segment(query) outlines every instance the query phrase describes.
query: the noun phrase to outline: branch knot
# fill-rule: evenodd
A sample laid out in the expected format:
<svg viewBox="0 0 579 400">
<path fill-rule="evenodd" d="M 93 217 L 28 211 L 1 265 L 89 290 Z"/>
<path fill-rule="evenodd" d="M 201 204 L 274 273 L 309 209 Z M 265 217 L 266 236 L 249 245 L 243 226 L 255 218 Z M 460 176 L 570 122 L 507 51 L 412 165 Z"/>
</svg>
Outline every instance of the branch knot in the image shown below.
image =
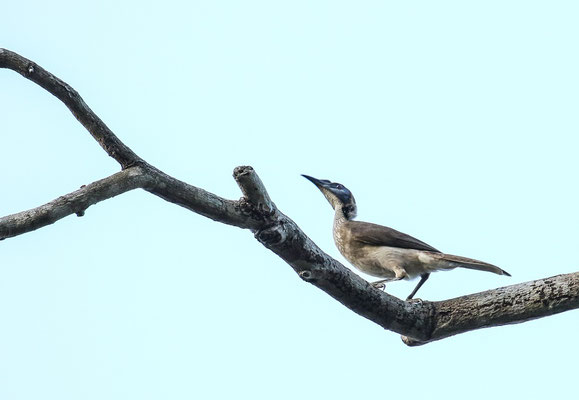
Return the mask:
<svg viewBox="0 0 579 400">
<path fill-rule="evenodd" d="M 268 247 L 280 245 L 280 244 L 284 243 L 287 238 L 287 234 L 285 228 L 284 230 L 281 224 L 276 224 L 271 226 L 258 230 L 255 234 L 256 239 Z"/>
<path fill-rule="evenodd" d="M 311 271 L 307 270 L 303 270 L 298 273 L 298 274 L 304 281 L 309 282 L 312 280 L 313 276 Z"/>
</svg>

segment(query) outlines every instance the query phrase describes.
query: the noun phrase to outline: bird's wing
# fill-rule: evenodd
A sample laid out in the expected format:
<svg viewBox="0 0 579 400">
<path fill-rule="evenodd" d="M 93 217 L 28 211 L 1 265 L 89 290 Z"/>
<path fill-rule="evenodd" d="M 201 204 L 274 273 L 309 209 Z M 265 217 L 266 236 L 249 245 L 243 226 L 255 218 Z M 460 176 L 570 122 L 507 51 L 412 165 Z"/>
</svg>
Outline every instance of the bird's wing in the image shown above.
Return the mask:
<svg viewBox="0 0 579 400">
<path fill-rule="evenodd" d="M 356 221 L 346 221 L 346 228 L 350 231 L 352 240 L 371 245 L 403 248 L 410 249 L 422 250 L 440 253 L 440 251 L 425 243 L 411 236 L 388 227 L 383 226 L 366 222 Z"/>
</svg>

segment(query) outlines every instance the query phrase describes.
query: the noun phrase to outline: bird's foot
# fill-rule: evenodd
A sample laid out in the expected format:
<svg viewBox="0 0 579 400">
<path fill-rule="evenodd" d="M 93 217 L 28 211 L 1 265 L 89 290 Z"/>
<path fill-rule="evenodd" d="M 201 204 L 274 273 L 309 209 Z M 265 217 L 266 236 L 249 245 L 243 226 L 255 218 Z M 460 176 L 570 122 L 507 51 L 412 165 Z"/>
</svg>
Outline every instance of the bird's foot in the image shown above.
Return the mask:
<svg viewBox="0 0 579 400">
<path fill-rule="evenodd" d="M 405 300 L 411 304 L 421 305 L 423 304 L 423 300 L 419 298 L 408 298 Z"/>
<path fill-rule="evenodd" d="M 386 280 L 381 280 L 379 281 L 373 282 L 372 281 L 371 286 L 379 290 L 385 290 L 386 285 L 385 284 Z"/>
</svg>

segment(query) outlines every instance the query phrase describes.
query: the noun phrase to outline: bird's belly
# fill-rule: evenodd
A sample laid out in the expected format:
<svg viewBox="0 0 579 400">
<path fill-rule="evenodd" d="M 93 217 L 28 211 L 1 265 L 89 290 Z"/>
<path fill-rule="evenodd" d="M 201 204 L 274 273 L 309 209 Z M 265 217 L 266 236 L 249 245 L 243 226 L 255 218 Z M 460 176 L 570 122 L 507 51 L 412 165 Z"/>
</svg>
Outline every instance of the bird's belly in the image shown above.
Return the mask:
<svg viewBox="0 0 579 400">
<path fill-rule="evenodd" d="M 343 254 L 356 268 L 365 273 L 376 277 L 385 278 L 392 278 L 396 276 L 396 271 L 404 270 L 408 280 L 427 272 L 431 272 L 428 267 L 431 257 L 425 252 L 412 249 L 408 249 L 380 246 L 366 246 L 353 254 Z"/>
</svg>

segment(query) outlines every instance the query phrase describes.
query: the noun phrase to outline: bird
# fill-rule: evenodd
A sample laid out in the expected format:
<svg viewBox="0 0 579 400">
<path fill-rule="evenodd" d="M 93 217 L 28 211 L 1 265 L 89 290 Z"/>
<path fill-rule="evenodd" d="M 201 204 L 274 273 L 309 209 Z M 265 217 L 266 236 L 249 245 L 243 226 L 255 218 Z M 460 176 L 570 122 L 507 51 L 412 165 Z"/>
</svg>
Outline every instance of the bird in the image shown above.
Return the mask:
<svg viewBox="0 0 579 400">
<path fill-rule="evenodd" d="M 320 190 L 334 210 L 333 233 L 334 242 L 340 253 L 355 267 L 362 272 L 383 279 L 370 283 L 375 288 L 384 289 L 386 282 L 402 280 L 409 280 L 420 276 L 420 281 L 406 299 L 411 302 L 418 291 L 429 277 L 432 272 L 444 270 L 451 270 L 458 267 L 490 272 L 500 275 L 511 276 L 508 272 L 494 265 L 474 259 L 444 253 L 424 242 L 392 228 L 372 223 L 354 220 L 357 214 L 357 206 L 353 194 L 344 185 L 324 179 L 319 179 L 301 174 Z"/>
</svg>

